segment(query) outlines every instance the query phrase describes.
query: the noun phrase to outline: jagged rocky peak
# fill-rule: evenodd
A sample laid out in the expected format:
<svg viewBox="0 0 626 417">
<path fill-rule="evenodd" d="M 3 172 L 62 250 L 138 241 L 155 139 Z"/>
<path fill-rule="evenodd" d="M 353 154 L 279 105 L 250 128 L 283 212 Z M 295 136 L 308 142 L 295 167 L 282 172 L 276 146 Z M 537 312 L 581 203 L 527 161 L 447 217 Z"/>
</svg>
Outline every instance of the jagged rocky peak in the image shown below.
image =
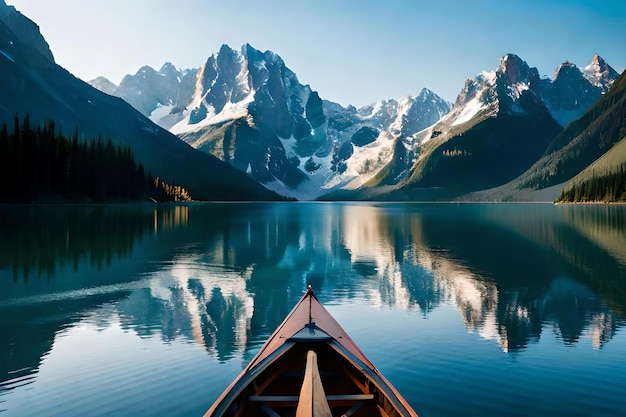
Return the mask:
<svg viewBox="0 0 626 417">
<path fill-rule="evenodd" d="M 450 106 L 451 105 L 428 89 L 424 88 L 417 97 L 407 96 L 400 99 L 397 104 L 397 116 L 393 122 L 389 127 L 389 132 L 395 136 L 411 136 L 420 131 L 434 124 L 450 111 Z"/>
<path fill-rule="evenodd" d="M 566 61 L 560 65 L 555 72 L 553 79 L 553 84 L 566 83 L 577 83 L 584 82 L 585 78 L 581 70 L 573 62 Z"/>
<path fill-rule="evenodd" d="M 223 44 L 218 53 L 210 56 L 201 70 L 201 74 L 199 79 L 201 90 L 196 92 L 196 94 L 200 93 L 206 104 L 200 104 L 199 113 L 194 117 L 202 119 L 206 116 L 206 105 L 212 106 L 215 113 L 219 113 L 228 102 L 236 103 L 244 99 L 249 93 L 247 74 L 245 74 L 244 60 L 240 53 L 227 46 L 229 45 Z"/>
<path fill-rule="evenodd" d="M 156 74 L 157 72 L 155 69 L 148 65 L 144 65 L 137 71 L 136 75 L 148 76 Z"/>
<path fill-rule="evenodd" d="M 530 79 L 532 73 L 531 69 L 526 62 L 516 55 L 514 54 L 507 54 L 501 58 L 500 65 L 496 72 L 503 77 L 509 85 L 526 82 Z"/>
<path fill-rule="evenodd" d="M 440 99 L 440 97 L 438 96 L 433 92 L 427 88 L 423 88 L 420 92 L 420 93 L 416 98 L 417 101 L 424 102 Z"/>
<path fill-rule="evenodd" d="M 432 104 L 432 107 L 426 107 L 431 109 L 435 109 L 439 114 L 438 118 L 440 118 L 450 111 L 451 107 L 451 104 L 432 91 L 427 88 L 423 88 L 420 92 L 420 94 L 416 97 L 415 101 L 419 103 L 423 103 L 425 105 L 428 103 Z"/>
<path fill-rule="evenodd" d="M 162 66 L 158 72 L 158 73 L 163 75 L 166 76 L 170 76 L 177 77 L 181 74 L 181 70 L 176 67 L 176 66 L 169 62 L 165 62 Z"/>
<path fill-rule="evenodd" d="M 112 96 L 117 88 L 115 84 L 102 75 L 92 80 L 88 81 L 88 85 L 89 84 L 101 91 Z"/>
<path fill-rule="evenodd" d="M 584 67 L 583 71 L 586 78 L 595 86 L 602 88 L 603 93 L 607 91 L 619 76 L 619 74 L 609 65 L 605 61 L 602 57 L 597 54 L 595 54 L 590 64 Z"/>
<path fill-rule="evenodd" d="M 519 56 L 512 54 L 507 54 L 501 59 L 501 63 L 496 73 L 499 83 L 503 83 L 508 87 L 518 92 L 512 95 L 508 94 L 510 98 L 516 100 L 524 90 L 534 90 L 539 87 L 540 77 L 539 72 L 536 67 L 531 67 L 523 60 Z"/>
<path fill-rule="evenodd" d="M 559 66 L 551 79 L 542 80 L 541 97 L 548 107 L 555 119 L 563 126 L 579 117 L 603 94 L 608 91 L 618 75 L 597 53 L 590 64 L 583 69 L 568 61 Z"/>
<path fill-rule="evenodd" d="M 218 52 L 211 55 L 207 60 L 202 69 L 202 83 L 204 90 L 210 89 L 217 81 L 218 77 L 222 77 L 222 84 L 236 77 L 242 65 L 240 56 L 237 51 L 234 50 L 224 43 Z"/>
</svg>

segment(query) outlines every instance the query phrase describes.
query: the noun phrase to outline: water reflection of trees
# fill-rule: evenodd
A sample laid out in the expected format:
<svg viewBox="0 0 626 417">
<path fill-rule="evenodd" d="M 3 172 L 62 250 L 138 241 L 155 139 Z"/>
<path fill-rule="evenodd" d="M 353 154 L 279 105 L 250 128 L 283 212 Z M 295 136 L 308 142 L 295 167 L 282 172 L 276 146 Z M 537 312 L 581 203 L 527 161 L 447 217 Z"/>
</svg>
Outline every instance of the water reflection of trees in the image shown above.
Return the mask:
<svg viewBox="0 0 626 417">
<path fill-rule="evenodd" d="M 167 343 L 181 337 L 194 341 L 223 362 L 239 353 L 248 359 L 291 309 L 308 283 L 312 283 L 325 303 L 346 303 L 356 298 L 371 304 L 419 311 L 426 316 L 443 303 L 455 306 L 467 329 L 499 344 L 505 351 L 520 351 L 539 339 L 546 329 L 553 330 L 566 345 L 575 344 L 583 337 L 590 337 L 594 346 L 601 349 L 625 323 L 624 247 L 623 217 L 611 217 L 606 221 L 586 213 L 582 215 L 549 207 L 547 213 L 481 206 L 458 209 L 451 205 L 403 205 L 230 204 L 222 205 L 175 206 L 137 210 L 85 210 L 83 215 L 61 210 L 40 215 L 35 211 L 1 217 L 0 268 L 12 268 L 29 277 L 34 269 L 51 275 L 63 263 L 88 261 L 104 266 L 130 256 L 141 237 L 150 237 L 151 247 L 169 244 L 164 261 L 151 266 L 149 287 L 125 292 L 115 303 L 123 329 L 131 329 L 142 337 L 160 337 Z M 2 334 L 19 330 L 5 327 Z M 25 254 L 25 248 L 34 248 L 33 253 Z M 18 340 L 16 346 L 23 346 L 26 340 Z M 12 248 L 10 240 L 21 243 Z"/>
<path fill-rule="evenodd" d="M 468 323 L 480 323 L 475 329 L 485 337 L 497 340 L 505 350 L 523 350 L 530 342 L 538 340 L 543 329 L 552 326 L 564 343 L 576 343 L 584 332 L 590 332 L 594 346 L 599 347 L 610 339 L 615 323 L 625 323 L 621 308 L 615 305 L 615 295 L 602 290 L 607 283 L 615 290 L 624 292 L 624 267 L 618 260 L 576 231 L 578 226 L 564 224 L 559 212 L 552 206 L 529 207 L 495 207 L 487 205 L 464 209 L 474 211 L 471 216 L 460 218 L 454 215 L 452 207 L 445 207 L 439 215 L 423 216 L 424 226 L 421 242 L 422 251 L 430 252 L 432 248 L 445 247 L 448 253 L 439 257 L 438 275 L 443 282 L 450 282 L 455 273 L 448 270 L 441 271 L 442 265 L 450 264 L 453 269 L 465 268 L 467 279 L 452 279 L 452 293 L 467 295 L 482 293 L 483 302 L 470 304 L 459 302 L 459 295 L 452 296 L 468 328 L 473 329 Z M 578 266 L 581 260 L 595 267 L 581 270 Z M 614 229 L 608 228 L 607 232 L 615 233 Z M 534 209 L 540 212 L 527 212 Z"/>
<path fill-rule="evenodd" d="M 132 256 L 137 243 L 143 237 L 184 226 L 187 220 L 188 206 L 147 206 L 7 206 L 0 208 L 0 383 L 8 378 L 15 380 L 17 384 L 26 383 L 30 375 L 37 372 L 41 360 L 50 349 L 57 333 L 81 319 L 85 313 L 108 303 L 122 303 L 131 298 L 137 300 L 136 292 L 126 288 L 125 284 L 139 277 L 129 276 L 126 269 L 115 269 L 116 265 Z M 167 314 L 168 309 L 151 302 L 142 302 L 133 310 L 138 316 L 136 331 L 141 335 L 146 334 L 151 322 Z M 171 322 L 180 322 L 176 317 Z"/>
<path fill-rule="evenodd" d="M 184 225 L 187 221 L 188 208 L 184 206 L 166 206 L 161 207 L 153 206 L 89 206 L 76 208 L 61 206 L 35 206 L 3 207 L 0 212 L 0 269 L 12 269 L 14 281 L 20 278 L 26 281 L 32 278 L 51 278 L 59 268 L 70 265 L 77 271 L 80 262 L 87 262 L 99 268 L 105 265 L 109 265 L 115 260 L 127 257 L 132 253 L 134 242 L 148 233 L 165 230 Z"/>
</svg>

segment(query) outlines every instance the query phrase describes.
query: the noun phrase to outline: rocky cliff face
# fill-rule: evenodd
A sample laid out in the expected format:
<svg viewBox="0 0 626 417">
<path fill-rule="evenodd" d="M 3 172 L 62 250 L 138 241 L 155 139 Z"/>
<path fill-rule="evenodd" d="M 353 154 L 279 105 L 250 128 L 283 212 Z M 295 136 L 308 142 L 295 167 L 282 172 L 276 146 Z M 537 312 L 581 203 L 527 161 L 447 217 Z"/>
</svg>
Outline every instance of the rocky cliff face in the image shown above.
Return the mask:
<svg viewBox="0 0 626 417">
<path fill-rule="evenodd" d="M 419 96 L 381 102 L 359 109 L 325 101 L 307 85 L 302 84 L 279 56 L 271 51 L 260 52 L 249 45 L 244 45 L 239 52 L 224 44 L 197 72 L 195 88 L 185 107 L 180 113 L 180 121 L 169 128 L 192 146 L 212 154 L 245 172 L 267 187 L 284 194 L 303 199 L 315 198 L 333 189 L 345 187 L 357 187 L 375 175 L 394 157 L 397 141 L 412 141 L 411 136 L 436 121 L 449 110 L 449 104 L 425 88 Z"/>
<path fill-rule="evenodd" d="M 56 64 L 54 58 L 47 43 L 41 34 L 37 25 L 32 21 L 23 15 L 12 6 L 7 6 L 4 0 L 0 0 L 0 21 L 4 24 L 2 42 L 0 45 L 0 53 L 6 58 L 14 62 L 16 59 L 26 64 L 38 69 L 52 69 Z"/>
<path fill-rule="evenodd" d="M 582 116 L 588 108 L 592 105 L 605 93 L 609 90 L 619 75 L 616 71 L 612 68 L 599 56 L 595 55 L 591 63 L 582 69 L 570 62 L 565 62 L 558 67 L 552 79 L 541 80 L 540 91 L 540 96 L 553 116 L 563 127 Z"/>
</svg>

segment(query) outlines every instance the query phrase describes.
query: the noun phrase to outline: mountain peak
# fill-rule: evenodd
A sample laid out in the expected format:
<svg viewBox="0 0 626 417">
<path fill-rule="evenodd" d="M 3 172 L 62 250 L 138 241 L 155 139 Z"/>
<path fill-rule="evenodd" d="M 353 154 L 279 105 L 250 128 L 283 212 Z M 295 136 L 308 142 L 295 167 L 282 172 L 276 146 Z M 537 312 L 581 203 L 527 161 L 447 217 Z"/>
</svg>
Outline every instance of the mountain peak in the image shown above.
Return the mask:
<svg viewBox="0 0 626 417">
<path fill-rule="evenodd" d="M 569 61 L 566 61 L 558 66 L 553 77 L 552 78 L 554 82 L 558 82 L 559 79 L 563 79 L 564 77 L 572 79 L 573 78 L 579 78 L 582 74 L 579 68 L 573 63 Z"/>
<path fill-rule="evenodd" d="M 607 72 L 605 73 L 613 72 L 615 77 L 616 78 L 620 75 L 609 66 L 606 62 L 599 54 L 595 54 L 591 62 L 584 70 L 590 69 L 594 69 L 600 72 Z"/>
<path fill-rule="evenodd" d="M 162 66 L 159 72 L 164 72 L 170 70 L 177 70 L 177 67 L 173 64 L 170 62 L 165 62 Z"/>
<path fill-rule="evenodd" d="M 591 63 L 585 67 L 584 67 L 582 71 L 589 82 L 594 85 L 601 88 L 603 92 L 607 91 L 613 83 L 620 75 L 611 66 L 607 64 L 603 58 L 596 53 L 593 58 Z"/>
<path fill-rule="evenodd" d="M 514 54 L 507 54 L 501 58 L 500 65 L 497 72 L 505 76 L 506 81 L 510 84 L 515 84 L 521 82 L 525 82 L 528 80 L 530 68 L 527 63 L 518 56 Z"/>
<path fill-rule="evenodd" d="M 102 75 L 92 80 L 88 81 L 88 85 L 89 84 L 101 91 L 107 94 L 112 95 L 114 94 L 117 87 L 115 84 Z"/>
<path fill-rule="evenodd" d="M 229 53 L 236 52 L 227 44 L 222 44 L 218 53 L 221 54 L 225 52 L 227 53 L 231 52 Z"/>
<path fill-rule="evenodd" d="M 592 64 L 601 65 L 606 65 L 606 64 L 603 58 L 599 56 L 600 55 L 596 53 L 593 58 L 592 60 Z"/>
<path fill-rule="evenodd" d="M 425 100 L 431 97 L 435 96 L 435 93 L 429 89 L 427 88 L 422 88 L 422 89 L 417 97 L 419 99 Z"/>
<path fill-rule="evenodd" d="M 137 72 L 137 74 L 154 73 L 156 73 L 156 70 L 150 66 L 149 65 L 145 65 L 141 67 L 140 68 Z"/>
</svg>

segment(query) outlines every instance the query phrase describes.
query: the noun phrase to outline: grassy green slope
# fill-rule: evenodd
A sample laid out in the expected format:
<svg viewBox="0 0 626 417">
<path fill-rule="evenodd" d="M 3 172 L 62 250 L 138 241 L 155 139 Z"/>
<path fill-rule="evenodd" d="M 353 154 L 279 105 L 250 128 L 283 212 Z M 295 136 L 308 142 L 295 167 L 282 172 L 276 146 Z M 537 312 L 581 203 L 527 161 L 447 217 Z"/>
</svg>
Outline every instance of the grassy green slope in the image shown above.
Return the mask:
<svg viewBox="0 0 626 417">
<path fill-rule="evenodd" d="M 626 163 L 626 136 L 625 136 L 607 152 L 573 178 L 570 182 L 571 183 L 584 181 L 590 179 L 594 176 L 604 175 L 613 172 L 621 166 Z"/>
</svg>

